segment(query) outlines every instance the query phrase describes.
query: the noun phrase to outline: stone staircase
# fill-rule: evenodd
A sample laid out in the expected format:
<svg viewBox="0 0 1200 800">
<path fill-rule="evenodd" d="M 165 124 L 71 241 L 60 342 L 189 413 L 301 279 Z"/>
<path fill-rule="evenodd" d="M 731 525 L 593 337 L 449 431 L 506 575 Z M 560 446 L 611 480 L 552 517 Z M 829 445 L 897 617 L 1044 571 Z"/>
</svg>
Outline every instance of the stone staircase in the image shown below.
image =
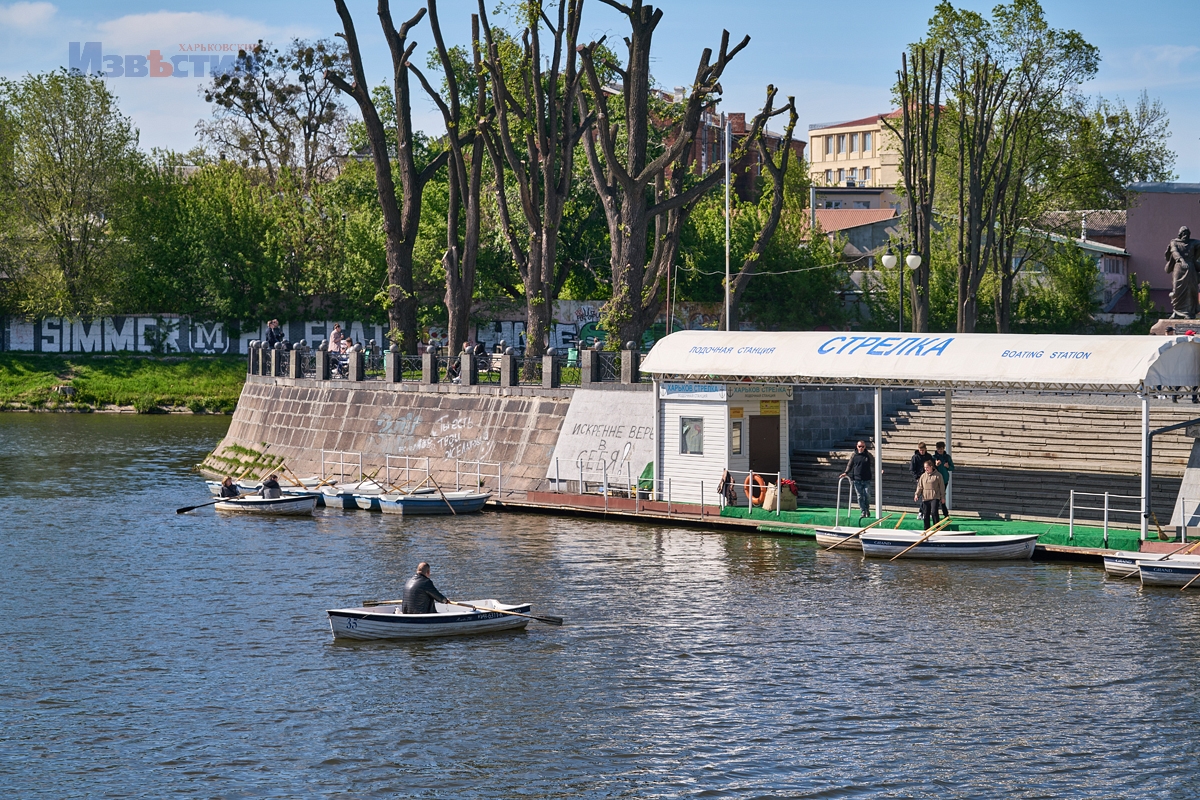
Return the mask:
<svg viewBox="0 0 1200 800">
<path fill-rule="evenodd" d="M 953 480 L 953 507 L 988 518 L 1065 519 L 1069 490 L 1137 496 L 1140 491 L 1140 405 L 1119 401 L 1103 404 L 1061 402 L 1057 399 L 978 394 L 954 396 L 953 405 L 953 438 L 950 450 L 957 465 Z M 944 438 L 944 400 L 940 395 L 914 399 L 883 419 L 884 506 L 916 510 L 912 500 L 913 483 L 908 464 L 918 442 L 925 441 L 932 453 L 934 443 Z M 833 506 L 838 478 L 858 439 L 871 440 L 874 433 L 867 428 L 830 450 L 794 451 L 790 465 L 804 505 Z M 1181 430 L 1154 438 L 1151 508 L 1163 524 L 1169 517 L 1194 441 Z M 1151 429 L 1200 417 L 1200 406 L 1155 402 L 1151 409 Z M 1137 515 L 1112 514 L 1113 524 L 1137 525 Z M 1111 508 L 1137 508 L 1138 500 L 1112 500 Z M 1090 498 L 1081 505 L 1102 505 L 1103 498 Z M 1094 519 L 1097 514 L 1077 512 L 1077 518 Z"/>
</svg>

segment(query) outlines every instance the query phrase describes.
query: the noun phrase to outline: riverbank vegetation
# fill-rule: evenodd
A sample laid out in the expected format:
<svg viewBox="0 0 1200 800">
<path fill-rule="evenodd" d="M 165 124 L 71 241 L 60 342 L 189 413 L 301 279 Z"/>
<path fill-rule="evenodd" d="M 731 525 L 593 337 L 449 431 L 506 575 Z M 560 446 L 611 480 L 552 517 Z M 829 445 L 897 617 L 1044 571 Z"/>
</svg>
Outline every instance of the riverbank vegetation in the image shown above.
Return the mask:
<svg viewBox="0 0 1200 800">
<path fill-rule="evenodd" d="M 168 357 L 71 355 L 67 356 L 2 353 L 0 357 L 0 410 L 68 411 L 131 410 L 140 413 L 160 413 L 168 411 L 189 411 L 193 413 L 229 413 L 234 409 L 245 378 L 245 360 L 238 357 Z"/>
</svg>

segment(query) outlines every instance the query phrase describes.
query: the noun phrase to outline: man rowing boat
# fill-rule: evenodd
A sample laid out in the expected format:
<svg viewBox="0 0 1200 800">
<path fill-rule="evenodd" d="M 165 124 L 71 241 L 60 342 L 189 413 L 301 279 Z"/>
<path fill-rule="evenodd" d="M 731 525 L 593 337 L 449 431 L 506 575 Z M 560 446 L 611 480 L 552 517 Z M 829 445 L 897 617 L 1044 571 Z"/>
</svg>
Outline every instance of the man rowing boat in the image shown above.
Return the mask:
<svg viewBox="0 0 1200 800">
<path fill-rule="evenodd" d="M 447 599 L 435 586 L 430 577 L 430 565 L 426 562 L 422 562 L 418 565 L 417 572 L 407 583 L 404 589 L 402 604 L 402 613 L 409 614 L 420 614 L 437 613 L 435 602 L 448 603 Z"/>
</svg>

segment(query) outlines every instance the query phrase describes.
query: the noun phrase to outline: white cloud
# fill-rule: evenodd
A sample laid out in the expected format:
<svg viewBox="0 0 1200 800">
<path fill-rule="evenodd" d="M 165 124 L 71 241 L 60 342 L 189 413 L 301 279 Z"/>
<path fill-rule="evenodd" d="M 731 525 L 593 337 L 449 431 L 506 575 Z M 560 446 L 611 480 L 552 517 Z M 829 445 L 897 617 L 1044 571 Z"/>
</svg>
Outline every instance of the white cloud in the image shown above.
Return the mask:
<svg viewBox="0 0 1200 800">
<path fill-rule="evenodd" d="M 0 5 L 0 28 L 10 28 L 25 31 L 45 25 L 50 22 L 57 12 L 56 8 L 53 4 L 45 2 L 18 2 L 8 5 Z"/>
</svg>

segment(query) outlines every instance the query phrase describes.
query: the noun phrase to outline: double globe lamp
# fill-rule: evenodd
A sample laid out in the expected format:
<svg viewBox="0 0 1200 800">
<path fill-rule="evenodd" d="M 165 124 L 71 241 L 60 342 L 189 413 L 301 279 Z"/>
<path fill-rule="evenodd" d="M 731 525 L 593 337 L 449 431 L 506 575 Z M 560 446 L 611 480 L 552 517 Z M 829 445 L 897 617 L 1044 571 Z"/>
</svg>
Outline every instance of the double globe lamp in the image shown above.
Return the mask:
<svg viewBox="0 0 1200 800">
<path fill-rule="evenodd" d="M 904 332 L 903 316 L 904 296 L 904 270 L 901 268 L 899 276 L 899 312 L 898 317 L 899 323 L 898 332 Z M 915 270 L 921 266 L 923 260 L 919 254 L 914 253 L 907 256 L 904 261 L 909 270 Z M 888 253 L 883 256 L 881 260 L 884 267 L 891 269 L 897 266 L 898 260 L 896 255 L 889 249 Z M 900 251 L 903 252 L 903 244 Z"/>
</svg>

